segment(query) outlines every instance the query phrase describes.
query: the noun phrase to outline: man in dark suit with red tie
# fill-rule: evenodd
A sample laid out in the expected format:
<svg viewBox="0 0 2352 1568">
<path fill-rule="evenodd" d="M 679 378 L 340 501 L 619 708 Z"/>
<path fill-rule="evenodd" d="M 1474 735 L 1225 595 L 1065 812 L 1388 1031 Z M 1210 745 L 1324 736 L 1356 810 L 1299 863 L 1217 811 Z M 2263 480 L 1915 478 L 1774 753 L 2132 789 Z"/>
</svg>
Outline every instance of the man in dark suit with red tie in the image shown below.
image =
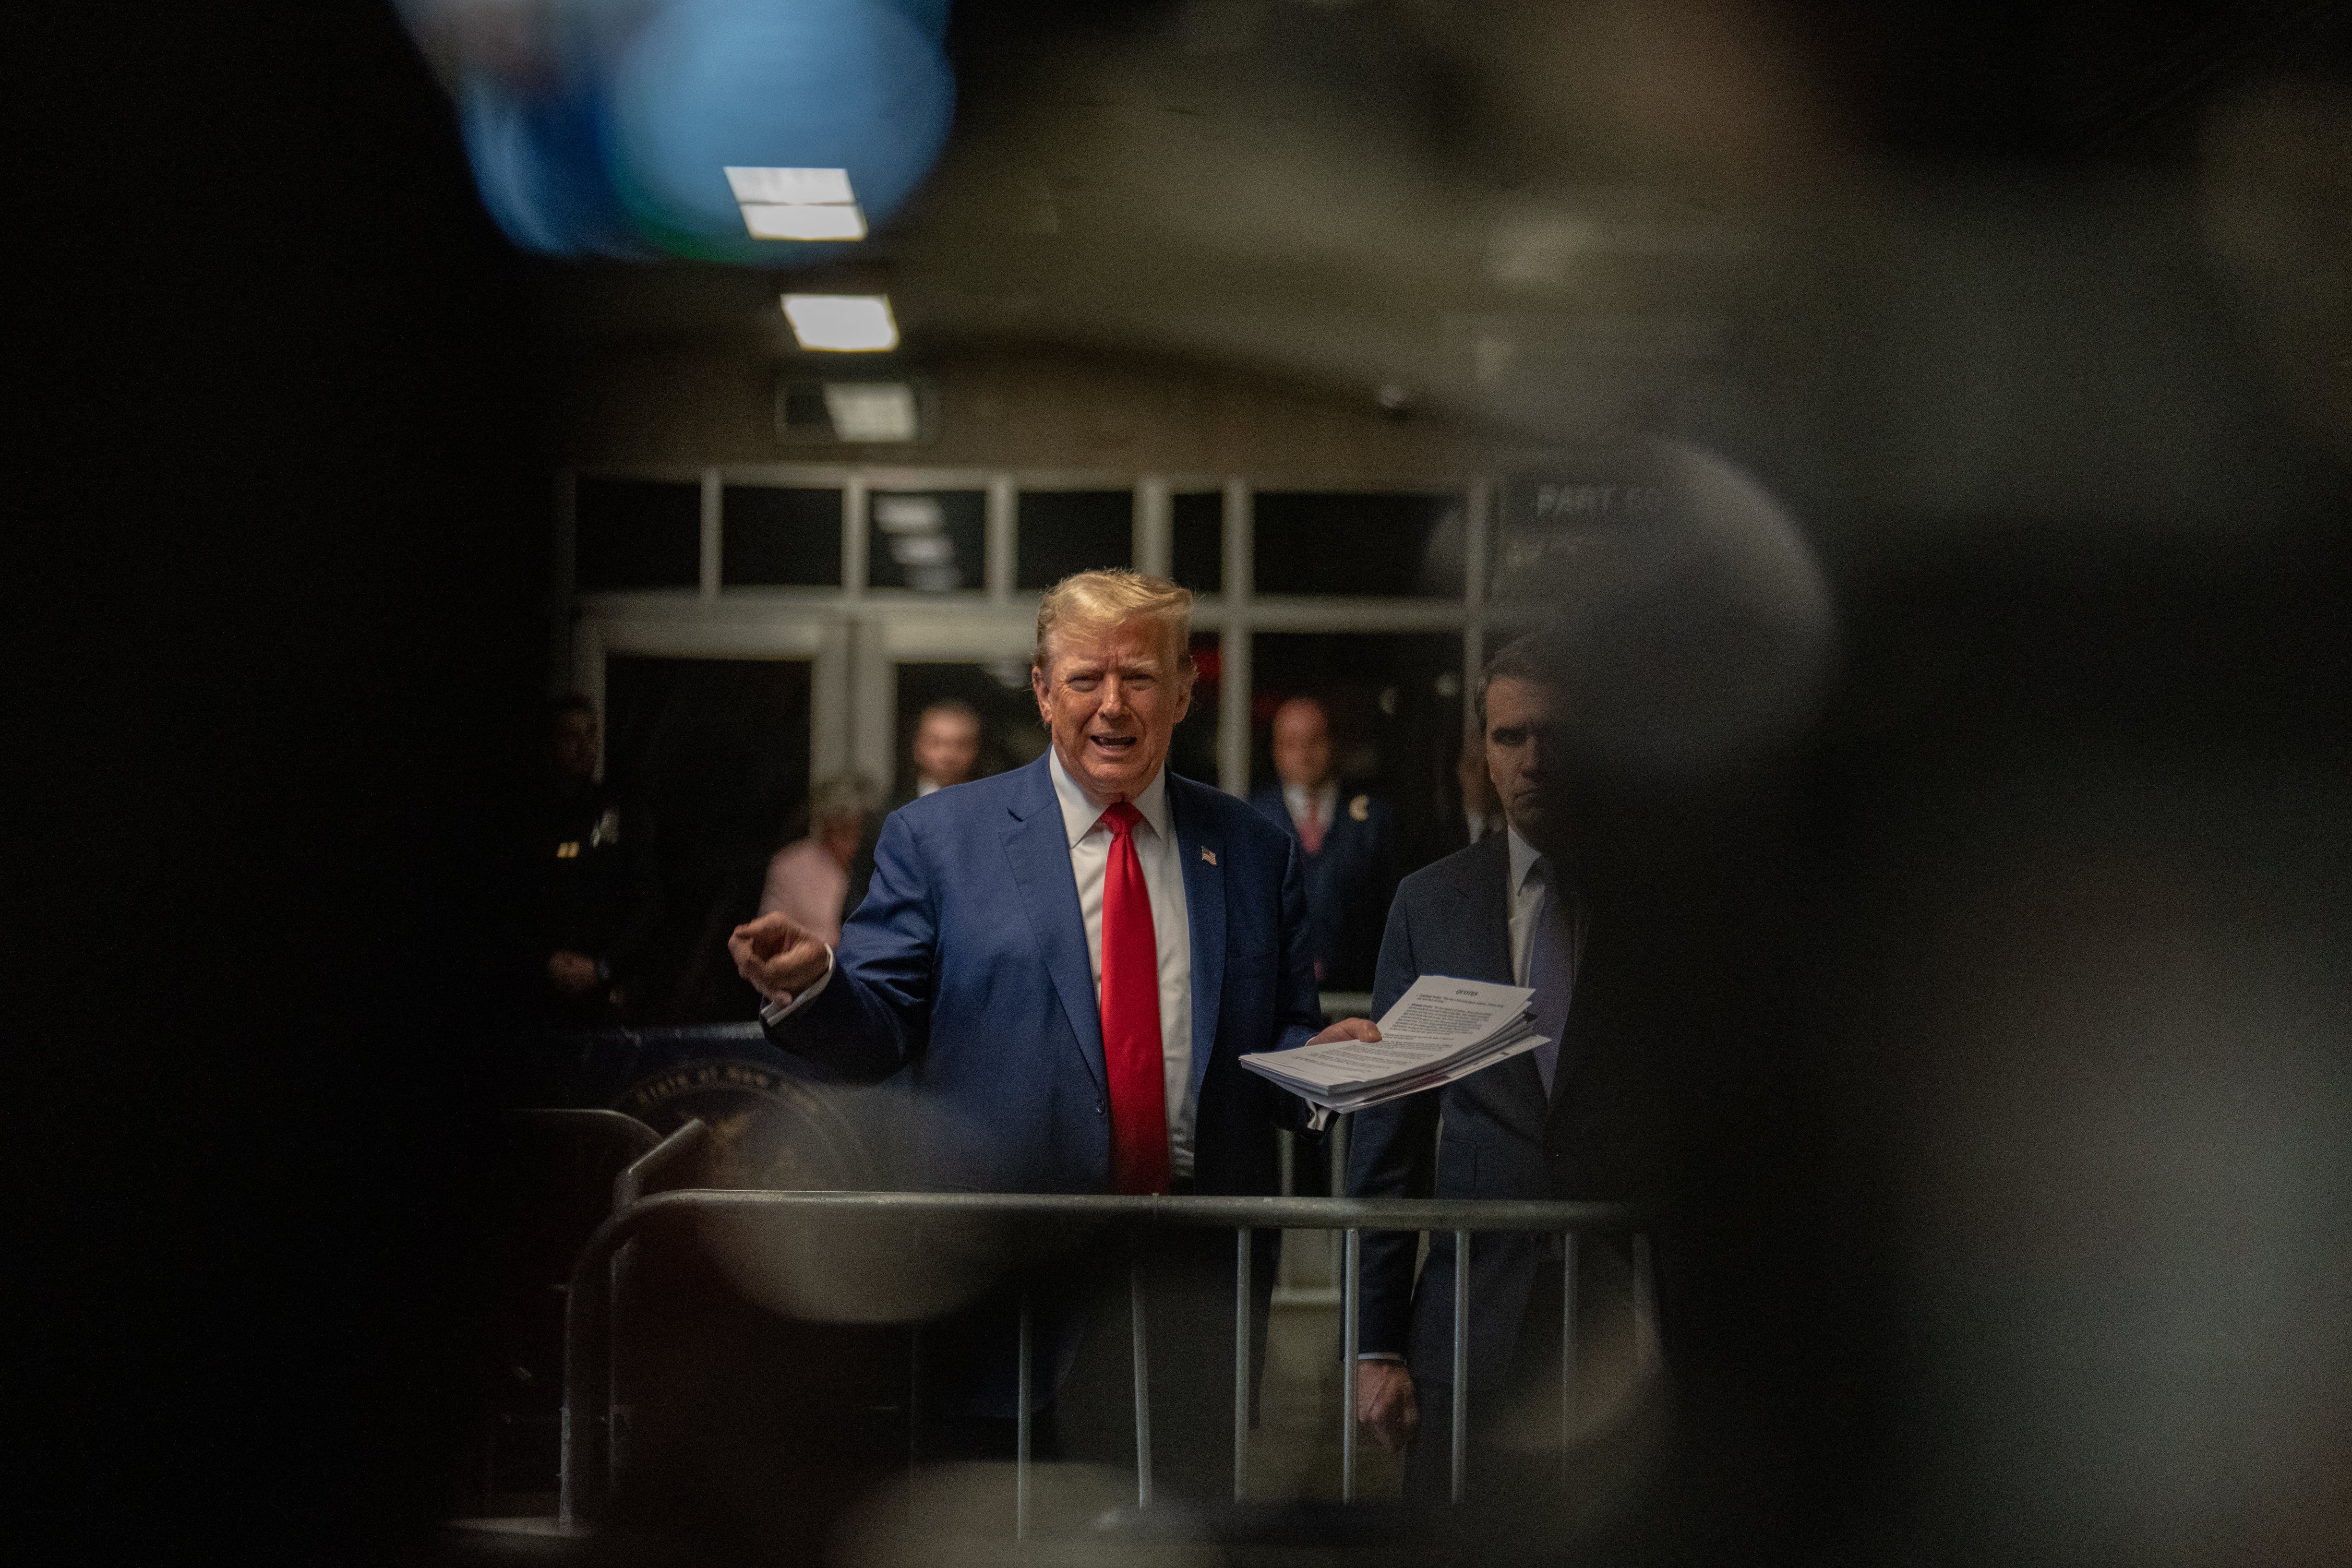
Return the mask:
<svg viewBox="0 0 2352 1568">
<path fill-rule="evenodd" d="M 1296 841 L 1242 802 L 1165 769 L 1173 727 L 1190 706 L 1189 591 L 1129 571 L 1094 571 L 1065 580 L 1041 601 L 1032 686 L 1053 744 L 1034 765 L 935 792 L 889 815 L 877 843 L 871 892 L 846 925 L 837 952 L 777 915 L 739 927 L 730 943 L 740 971 L 767 999 L 761 1017 L 774 1042 L 851 1079 L 892 1082 L 912 1097 L 918 1131 L 907 1160 L 915 1186 L 945 1190 L 1265 1195 L 1277 1190 L 1274 1130 L 1297 1104 L 1239 1064 L 1241 1055 L 1369 1032 L 1360 1019 L 1316 1034 L 1320 1017 L 1305 930 L 1302 870 Z M 1167 1415 L 1216 1380 L 1168 1362 Z"/>
<path fill-rule="evenodd" d="M 1272 718 L 1272 748 L 1277 780 L 1255 795 L 1251 804 L 1297 840 L 1303 852 L 1309 944 L 1320 986 L 1333 991 L 1358 991 L 1370 987 L 1382 920 L 1396 882 L 1397 842 L 1393 816 L 1387 800 L 1368 790 L 1342 788 L 1336 768 L 1329 716 L 1320 700 L 1302 695 L 1282 703 Z"/>
</svg>

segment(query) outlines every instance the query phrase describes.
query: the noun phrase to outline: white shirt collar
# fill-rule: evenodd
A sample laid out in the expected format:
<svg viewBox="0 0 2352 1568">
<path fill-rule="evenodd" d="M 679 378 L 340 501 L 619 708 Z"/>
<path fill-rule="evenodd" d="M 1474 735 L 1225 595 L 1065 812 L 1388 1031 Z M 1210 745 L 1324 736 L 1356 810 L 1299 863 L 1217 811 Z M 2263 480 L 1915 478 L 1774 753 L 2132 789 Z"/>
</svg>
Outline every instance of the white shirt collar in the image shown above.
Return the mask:
<svg viewBox="0 0 2352 1568">
<path fill-rule="evenodd" d="M 1332 817 L 1339 792 L 1339 781 L 1333 778 L 1311 791 L 1301 786 L 1286 783 L 1282 788 L 1286 809 L 1290 810 L 1295 820 L 1310 800 L 1315 803 L 1327 826 Z"/>
<path fill-rule="evenodd" d="M 1106 808 L 1095 804 L 1064 768 L 1057 752 L 1048 742 L 1049 771 L 1065 824 L 1067 841 L 1073 849 L 1097 824 Z M 1165 763 L 1133 802 L 1146 823 L 1163 839 L 1171 839 L 1170 810 L 1165 782 Z"/>
<path fill-rule="evenodd" d="M 1522 838 L 1516 827 L 1507 827 L 1511 887 L 1515 893 L 1524 888 L 1541 853 Z"/>
</svg>

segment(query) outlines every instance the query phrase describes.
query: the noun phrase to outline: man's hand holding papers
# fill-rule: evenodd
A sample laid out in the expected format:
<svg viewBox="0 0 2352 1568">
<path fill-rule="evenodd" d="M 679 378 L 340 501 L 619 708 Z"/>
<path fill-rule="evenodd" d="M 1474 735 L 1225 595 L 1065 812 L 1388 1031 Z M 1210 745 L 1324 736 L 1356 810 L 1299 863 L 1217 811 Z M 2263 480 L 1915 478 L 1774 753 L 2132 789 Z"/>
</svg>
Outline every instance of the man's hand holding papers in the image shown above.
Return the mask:
<svg viewBox="0 0 2352 1568">
<path fill-rule="evenodd" d="M 1348 1113 L 1443 1085 L 1546 1042 L 1533 1031 L 1531 989 L 1436 976 L 1423 976 L 1378 1021 L 1378 1040 L 1320 1040 L 1291 1051 L 1244 1055 L 1242 1063 L 1325 1112 Z"/>
</svg>

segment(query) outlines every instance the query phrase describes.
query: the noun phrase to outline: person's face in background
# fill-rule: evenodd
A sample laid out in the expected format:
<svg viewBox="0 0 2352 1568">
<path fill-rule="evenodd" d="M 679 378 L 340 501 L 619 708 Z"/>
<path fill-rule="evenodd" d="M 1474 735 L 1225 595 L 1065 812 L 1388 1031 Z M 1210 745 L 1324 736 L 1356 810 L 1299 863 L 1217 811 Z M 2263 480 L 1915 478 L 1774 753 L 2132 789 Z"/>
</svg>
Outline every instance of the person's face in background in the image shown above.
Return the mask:
<svg viewBox="0 0 2352 1568">
<path fill-rule="evenodd" d="M 913 741 L 912 758 L 918 776 L 941 788 L 968 781 L 972 776 L 981 748 L 981 727 L 975 716 L 952 709 L 930 708 L 921 715 Z"/>
<path fill-rule="evenodd" d="M 1480 735 L 1467 737 L 1457 758 L 1457 780 L 1465 813 L 1484 818 L 1491 817 L 1499 808 L 1496 790 L 1488 772 L 1485 743 Z"/>
<path fill-rule="evenodd" d="M 1276 771 L 1284 785 L 1311 791 L 1320 789 L 1331 778 L 1332 750 L 1328 717 L 1320 705 L 1311 699 L 1294 698 L 1280 706 L 1273 717 L 1272 753 Z"/>
<path fill-rule="evenodd" d="M 1047 669 L 1032 669 L 1033 689 L 1063 767 L 1094 800 L 1103 805 L 1132 799 L 1145 789 L 1164 763 L 1175 724 L 1188 712 L 1193 674 L 1171 627 L 1139 616 L 1100 634 L 1067 630 L 1054 636 Z"/>
<path fill-rule="evenodd" d="M 599 726 L 594 713 L 576 708 L 563 710 L 556 718 L 553 740 L 554 759 L 559 772 L 564 779 L 584 782 L 593 778 L 599 749 Z"/>
<path fill-rule="evenodd" d="M 1549 855 L 1568 852 L 1566 797 L 1569 784 L 1566 715 L 1559 693 L 1547 684 L 1498 677 L 1488 687 L 1486 700 L 1485 761 L 1507 821 L 1534 848 Z"/>
<path fill-rule="evenodd" d="M 828 855 L 845 870 L 855 857 L 864 833 L 864 819 L 856 813 L 836 815 L 823 821 L 818 837 Z"/>
</svg>

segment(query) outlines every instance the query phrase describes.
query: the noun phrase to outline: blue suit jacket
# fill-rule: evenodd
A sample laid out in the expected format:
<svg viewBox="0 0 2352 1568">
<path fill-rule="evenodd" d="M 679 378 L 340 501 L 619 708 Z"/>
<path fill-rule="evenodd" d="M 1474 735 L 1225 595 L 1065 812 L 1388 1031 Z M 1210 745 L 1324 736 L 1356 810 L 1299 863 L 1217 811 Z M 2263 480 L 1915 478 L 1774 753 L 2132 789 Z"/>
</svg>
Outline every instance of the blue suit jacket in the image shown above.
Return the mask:
<svg viewBox="0 0 2352 1568">
<path fill-rule="evenodd" d="M 1318 853 L 1303 857 L 1308 925 L 1306 940 L 1311 957 L 1323 963 L 1322 987 L 1334 990 L 1363 990 L 1371 988 L 1381 927 L 1396 883 L 1397 846 L 1391 810 L 1384 797 L 1341 788 L 1334 821 L 1328 825 Z M 1297 831 L 1278 782 L 1259 790 L 1250 803 L 1297 843 Z M 1359 820 L 1351 808 L 1361 801 L 1365 815 Z"/>
<path fill-rule="evenodd" d="M 937 791 L 890 814 L 880 834 L 869 893 L 845 926 L 833 980 L 807 1007 L 770 1029 L 776 1044 L 852 1081 L 896 1081 L 913 1095 L 917 1115 L 905 1161 L 915 1185 L 935 1190 L 1102 1192 L 1108 1186 L 1109 1124 L 1099 1014 L 1064 824 L 1045 758 L 1003 775 Z M 1238 1064 L 1241 1054 L 1302 1045 L 1321 1024 L 1305 930 L 1302 868 L 1293 841 L 1241 801 L 1170 773 L 1166 785 L 1184 874 L 1191 943 L 1196 1188 L 1204 1194 L 1264 1195 L 1277 1190 L 1274 1126 L 1294 1116 L 1297 1102 Z"/>
</svg>

